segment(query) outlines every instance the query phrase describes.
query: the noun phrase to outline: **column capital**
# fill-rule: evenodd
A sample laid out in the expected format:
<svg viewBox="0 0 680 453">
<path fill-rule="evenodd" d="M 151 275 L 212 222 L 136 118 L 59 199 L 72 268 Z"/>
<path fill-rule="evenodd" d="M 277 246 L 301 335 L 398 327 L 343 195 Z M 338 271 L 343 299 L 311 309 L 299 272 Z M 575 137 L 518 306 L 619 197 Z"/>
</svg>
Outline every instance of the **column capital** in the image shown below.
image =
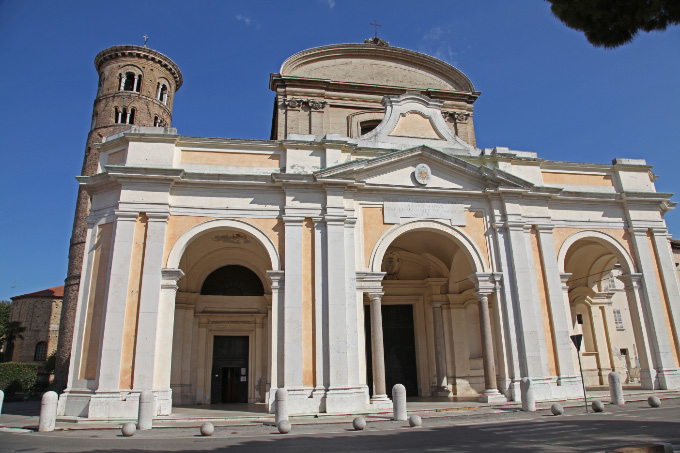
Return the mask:
<svg viewBox="0 0 680 453">
<path fill-rule="evenodd" d="M 443 308 L 441 307 L 445 304 L 441 301 L 437 301 L 433 300 L 432 302 L 431 300 L 431 306 L 434 308 Z"/>
<path fill-rule="evenodd" d="M 664 227 L 654 227 L 650 229 L 652 230 L 651 231 L 654 236 L 663 236 L 667 237 L 669 236 L 668 229 Z"/>
<path fill-rule="evenodd" d="M 372 292 L 367 292 L 367 295 L 371 301 L 381 301 L 382 297 L 384 294 L 384 292 L 380 291 L 381 292 L 375 291 L 370 291 Z"/>
<path fill-rule="evenodd" d="M 568 290 L 568 285 L 567 283 L 573 274 L 571 273 L 560 273 L 560 280 L 562 285 L 562 289 L 564 290 Z"/>
<path fill-rule="evenodd" d="M 88 228 L 89 229 L 93 228 L 97 223 L 99 219 L 88 217 L 86 219 L 86 224 Z"/>
<path fill-rule="evenodd" d="M 114 212 L 116 217 L 116 221 L 120 222 L 123 221 L 136 221 L 137 217 L 138 217 L 139 213 L 135 211 L 131 211 L 115 210 Z"/>
<path fill-rule="evenodd" d="M 632 234 L 637 236 L 642 235 L 646 235 L 649 229 L 646 227 L 632 226 L 628 228 L 628 232 Z"/>
<path fill-rule="evenodd" d="M 270 270 L 266 272 L 268 277 L 271 281 L 272 291 L 276 290 L 280 290 L 284 288 L 285 278 L 285 272 L 280 270 Z"/>
<path fill-rule="evenodd" d="M 146 215 L 148 219 L 151 223 L 153 221 L 160 222 L 167 222 L 170 216 L 168 212 L 147 212 Z"/>
<path fill-rule="evenodd" d="M 620 280 L 624 283 L 625 289 L 636 289 L 642 286 L 642 273 L 629 273 L 627 274 L 623 274 L 617 277 Z"/>
<path fill-rule="evenodd" d="M 357 223 L 358 219 L 355 217 L 346 217 L 345 222 L 345 226 L 352 227 Z"/>
<path fill-rule="evenodd" d="M 480 297 L 484 296 L 488 296 L 496 291 L 496 281 L 495 277 L 493 273 L 482 273 L 480 272 L 469 275 L 468 277 L 475 285 L 475 290 L 476 294 Z"/>
<path fill-rule="evenodd" d="M 514 220 L 509 220 L 505 222 L 505 224 L 506 228 L 510 231 L 523 231 L 527 225 L 522 221 Z"/>
<path fill-rule="evenodd" d="M 332 215 L 326 214 L 328 215 L 325 215 L 324 219 L 327 225 L 344 226 L 345 222 L 348 218 L 345 216 Z"/>
<path fill-rule="evenodd" d="M 166 268 L 161 270 L 161 275 L 162 279 L 161 284 L 161 289 L 168 289 L 176 291 L 178 288 L 177 284 L 178 280 L 182 278 L 186 274 L 180 269 L 174 269 Z"/>
<path fill-rule="evenodd" d="M 547 224 L 543 223 L 545 224 L 536 224 L 535 227 L 538 232 L 548 234 L 548 233 L 552 234 L 552 233 L 555 228 L 555 226 L 551 224 Z"/>
<path fill-rule="evenodd" d="M 299 226 L 301 227 L 304 221 L 304 217 L 300 216 L 286 215 L 282 215 L 282 219 L 287 227 L 288 225 L 295 226 Z"/>
</svg>

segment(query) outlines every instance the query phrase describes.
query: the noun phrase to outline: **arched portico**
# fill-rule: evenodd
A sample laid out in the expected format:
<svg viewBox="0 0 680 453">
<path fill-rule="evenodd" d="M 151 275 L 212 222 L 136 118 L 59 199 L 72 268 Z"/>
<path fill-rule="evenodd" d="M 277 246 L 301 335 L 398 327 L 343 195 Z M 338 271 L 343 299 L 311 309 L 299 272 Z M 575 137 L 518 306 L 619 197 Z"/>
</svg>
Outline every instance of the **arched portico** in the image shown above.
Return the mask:
<svg viewBox="0 0 680 453">
<path fill-rule="evenodd" d="M 359 276 L 368 282 L 362 286 L 370 302 L 370 314 L 367 308 L 367 338 L 371 337 L 371 347 L 366 350 L 371 359 L 367 366 L 369 375 L 373 381 L 373 401 L 380 398 L 383 391 L 389 391 L 395 362 L 402 366 L 409 360 L 400 351 L 413 347 L 416 376 L 406 376 L 405 371 L 395 371 L 400 379 L 407 382 L 417 378 L 417 387 L 411 385 L 411 396 L 478 396 L 485 400 L 502 398 L 496 386 L 496 357 L 502 358 L 495 352 L 500 320 L 495 296 L 496 276 L 488 271 L 486 261 L 479 248 L 462 230 L 442 222 L 427 220 L 415 220 L 402 224 L 393 226 L 379 238 L 370 256 L 369 267 L 372 272 Z M 390 329 L 401 329 L 399 334 L 389 332 Z M 405 344 L 393 344 L 396 338 Z M 413 338 L 413 345 L 408 344 L 409 337 Z M 492 307 L 489 311 L 490 296 Z"/>
<path fill-rule="evenodd" d="M 175 301 L 171 380 L 174 405 L 217 404 L 228 402 L 267 402 L 271 383 L 272 303 L 276 304 L 277 297 L 272 295 L 272 274 L 280 270 L 279 254 L 269 237 L 256 227 L 240 220 L 221 219 L 207 221 L 193 227 L 178 238 L 168 256 L 167 265 L 180 270 L 183 274 L 177 285 Z M 205 284 L 210 278 L 213 290 L 207 290 Z M 244 286 L 251 289 L 240 292 Z"/>
<path fill-rule="evenodd" d="M 558 255 L 558 265 L 563 277 L 571 318 L 571 325 L 575 333 L 582 333 L 584 341 L 581 352 L 586 385 L 606 385 L 608 373 L 614 371 L 620 373 L 625 383 L 641 384 L 643 388 L 655 388 L 652 376 L 654 367 L 650 346 L 650 339 L 644 312 L 645 296 L 640 284 L 641 274 L 637 273 L 638 267 L 628 251 L 617 239 L 608 234 L 598 231 L 581 231 L 568 237 L 562 245 Z"/>
</svg>

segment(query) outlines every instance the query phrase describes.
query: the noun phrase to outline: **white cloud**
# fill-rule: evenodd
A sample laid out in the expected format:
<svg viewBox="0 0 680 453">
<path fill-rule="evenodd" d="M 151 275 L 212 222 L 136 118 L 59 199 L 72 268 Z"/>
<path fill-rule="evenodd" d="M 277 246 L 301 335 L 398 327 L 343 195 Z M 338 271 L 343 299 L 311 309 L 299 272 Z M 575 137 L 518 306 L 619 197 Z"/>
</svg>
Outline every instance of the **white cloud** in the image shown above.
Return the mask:
<svg viewBox="0 0 680 453">
<path fill-rule="evenodd" d="M 251 17 L 239 14 L 238 14 L 234 17 L 238 20 L 243 22 L 247 25 L 251 25 L 252 21 Z"/>
<path fill-rule="evenodd" d="M 331 9 L 333 9 L 335 7 L 336 3 L 336 1 L 334 0 L 321 0 Z"/>
</svg>

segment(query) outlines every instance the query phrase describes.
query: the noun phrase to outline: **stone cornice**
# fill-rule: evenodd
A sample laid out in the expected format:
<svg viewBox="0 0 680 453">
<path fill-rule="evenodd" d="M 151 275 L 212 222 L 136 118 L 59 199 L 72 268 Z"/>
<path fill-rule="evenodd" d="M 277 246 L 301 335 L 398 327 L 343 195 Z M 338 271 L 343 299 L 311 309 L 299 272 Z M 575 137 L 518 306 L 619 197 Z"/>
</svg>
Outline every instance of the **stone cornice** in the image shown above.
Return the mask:
<svg viewBox="0 0 680 453">
<path fill-rule="evenodd" d="M 179 90 L 183 82 L 183 77 L 179 68 L 174 61 L 165 55 L 155 50 L 146 47 L 133 45 L 122 45 L 118 46 L 113 46 L 103 50 L 96 55 L 94 63 L 98 73 L 103 63 L 117 58 L 132 57 L 146 59 L 157 63 L 163 67 L 173 76 L 176 85 L 175 90 Z"/>
</svg>

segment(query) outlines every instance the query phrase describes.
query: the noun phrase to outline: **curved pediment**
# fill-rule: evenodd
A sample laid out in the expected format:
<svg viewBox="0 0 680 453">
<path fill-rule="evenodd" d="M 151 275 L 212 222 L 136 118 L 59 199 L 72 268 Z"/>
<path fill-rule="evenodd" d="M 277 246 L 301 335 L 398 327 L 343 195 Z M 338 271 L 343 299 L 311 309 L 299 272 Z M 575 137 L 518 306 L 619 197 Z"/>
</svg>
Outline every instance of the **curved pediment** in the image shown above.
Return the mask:
<svg viewBox="0 0 680 453">
<path fill-rule="evenodd" d="M 280 70 L 281 76 L 326 79 L 341 82 L 423 89 L 434 89 L 452 91 L 475 92 L 474 88 L 470 80 L 458 69 L 436 58 L 417 52 L 401 48 L 376 46 L 372 44 L 338 44 L 309 49 L 298 53 L 288 58 L 283 64 Z"/>
</svg>

